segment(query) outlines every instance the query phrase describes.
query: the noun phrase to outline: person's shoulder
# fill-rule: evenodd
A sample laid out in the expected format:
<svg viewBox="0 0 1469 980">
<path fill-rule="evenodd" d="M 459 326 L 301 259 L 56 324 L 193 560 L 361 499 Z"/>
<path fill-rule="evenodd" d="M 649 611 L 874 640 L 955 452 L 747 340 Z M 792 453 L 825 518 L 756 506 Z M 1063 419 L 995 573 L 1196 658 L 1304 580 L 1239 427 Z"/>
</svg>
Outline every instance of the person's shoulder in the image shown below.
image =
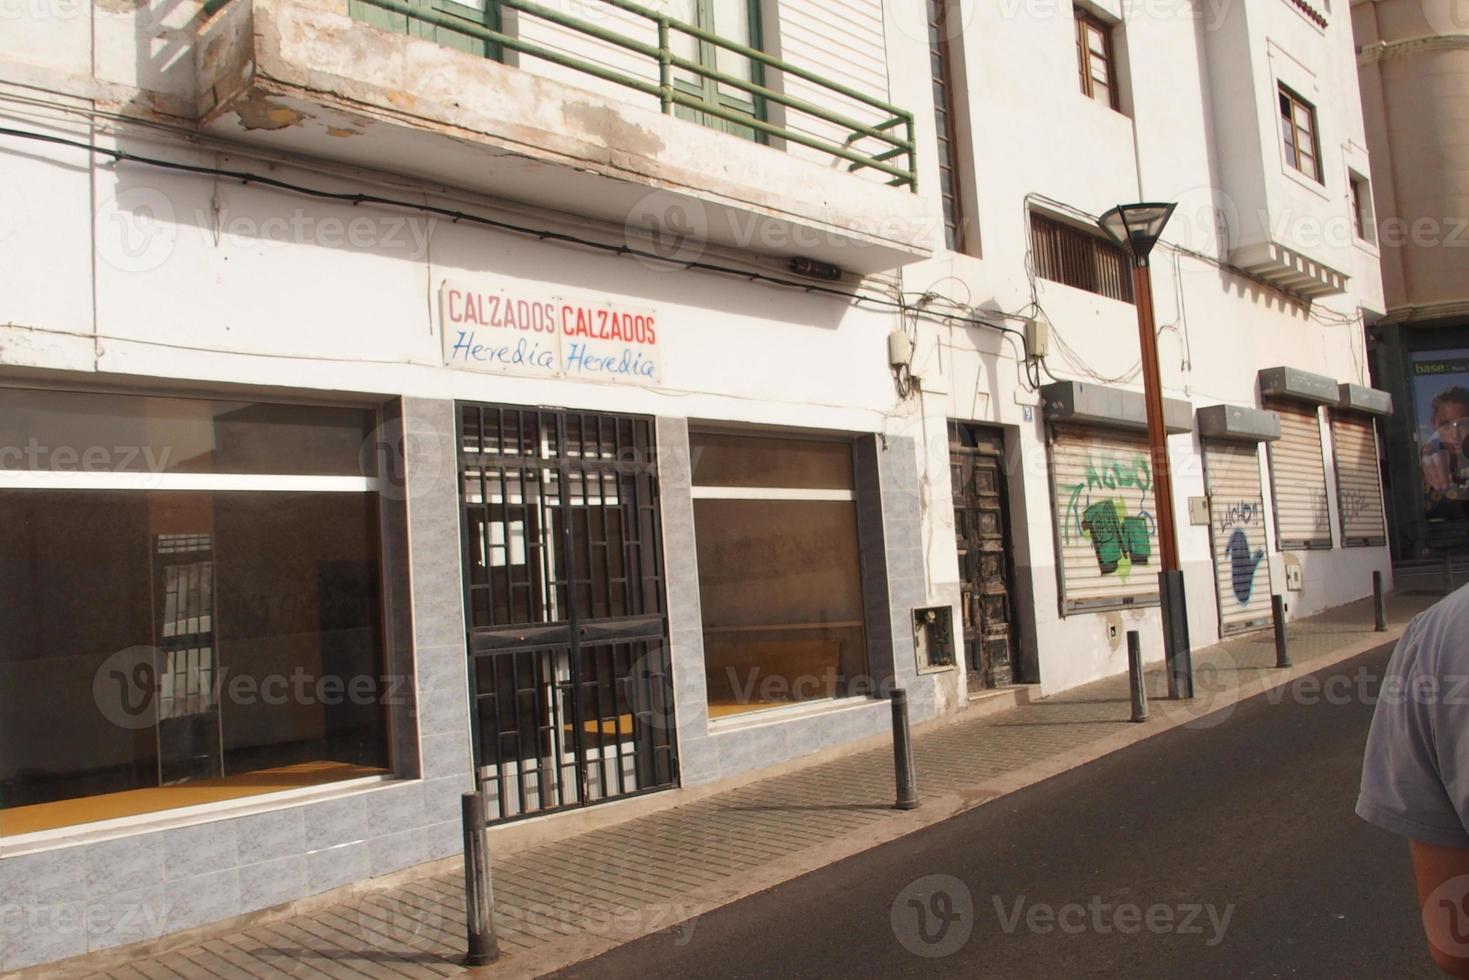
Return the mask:
<svg viewBox="0 0 1469 980">
<path fill-rule="evenodd" d="M 1465 585 L 1443 599 L 1415 618 L 1414 623 L 1425 623 L 1434 624 L 1462 622 L 1469 617 L 1469 585 Z"/>
<path fill-rule="evenodd" d="M 1464 586 L 1414 618 L 1403 635 L 1401 646 L 1407 648 L 1415 659 L 1424 659 L 1439 669 L 1447 663 L 1469 663 L 1469 616 L 1469 586 Z"/>
</svg>

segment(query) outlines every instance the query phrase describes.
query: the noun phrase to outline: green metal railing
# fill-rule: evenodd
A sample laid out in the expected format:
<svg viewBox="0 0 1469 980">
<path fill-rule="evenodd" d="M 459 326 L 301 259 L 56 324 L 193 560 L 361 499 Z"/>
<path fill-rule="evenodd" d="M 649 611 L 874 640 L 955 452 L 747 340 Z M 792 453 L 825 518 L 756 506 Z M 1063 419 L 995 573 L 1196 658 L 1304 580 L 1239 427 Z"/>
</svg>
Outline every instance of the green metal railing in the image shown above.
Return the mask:
<svg viewBox="0 0 1469 980">
<path fill-rule="evenodd" d="M 655 82 L 503 32 L 465 18 L 401 0 L 360 0 L 360 2 L 493 45 L 580 72 L 656 98 L 667 115 L 681 108 L 809 148 L 847 162 L 849 171 L 874 170 L 890 178 L 889 184 L 917 191 L 917 162 L 913 114 L 766 53 L 628 0 L 600 0 L 609 6 L 647 20 L 657 27 L 658 44 L 650 44 L 530 0 L 484 0 L 492 8 L 506 8 L 551 23 L 657 62 L 659 81 Z M 674 53 L 671 43 L 675 32 L 746 58 L 753 64 L 802 80 L 873 111 L 876 119 L 865 122 L 750 80 L 743 79 Z M 842 143 L 796 130 L 680 90 L 675 84 L 675 70 L 693 75 L 845 130 L 848 134 Z M 206 14 L 222 8 L 230 0 L 205 0 Z"/>
</svg>

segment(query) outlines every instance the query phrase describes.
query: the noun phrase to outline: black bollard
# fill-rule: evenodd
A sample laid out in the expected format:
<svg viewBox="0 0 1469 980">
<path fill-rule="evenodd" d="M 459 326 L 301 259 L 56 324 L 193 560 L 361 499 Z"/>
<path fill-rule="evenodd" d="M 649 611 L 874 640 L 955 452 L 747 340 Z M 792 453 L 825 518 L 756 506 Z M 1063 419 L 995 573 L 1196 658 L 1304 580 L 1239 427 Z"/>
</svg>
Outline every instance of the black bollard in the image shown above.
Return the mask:
<svg viewBox="0 0 1469 980">
<path fill-rule="evenodd" d="M 1289 654 L 1286 624 L 1286 618 L 1284 597 L 1277 594 L 1272 596 L 1272 609 L 1276 654 L 1276 667 L 1282 669 L 1291 667 L 1292 663 Z"/>
<path fill-rule="evenodd" d="M 1383 573 L 1379 571 L 1373 571 L 1373 584 L 1375 623 L 1375 631 L 1380 632 L 1386 632 L 1388 625 L 1387 620 L 1386 597 L 1384 589 Z"/>
<path fill-rule="evenodd" d="M 1169 698 L 1189 700 L 1195 696 L 1184 577 L 1182 571 L 1159 572 L 1159 581 L 1164 637 L 1165 668 L 1168 678 Z"/>
<path fill-rule="evenodd" d="M 895 809 L 908 810 L 917 808 L 919 803 L 914 782 L 914 770 L 908 714 L 907 695 L 904 689 L 898 688 L 893 691 L 891 697 L 896 793 Z"/>
<path fill-rule="evenodd" d="M 493 921 L 494 904 L 490 860 L 486 835 L 486 820 L 483 795 L 477 792 L 462 795 L 467 934 L 467 952 L 463 962 L 470 966 L 482 966 L 496 961 L 500 955 Z"/>
<path fill-rule="evenodd" d="M 1132 630 L 1127 632 L 1128 656 L 1132 713 L 1131 722 L 1136 723 L 1146 722 L 1149 717 L 1148 701 L 1142 662 L 1140 635 L 1138 631 Z"/>
</svg>

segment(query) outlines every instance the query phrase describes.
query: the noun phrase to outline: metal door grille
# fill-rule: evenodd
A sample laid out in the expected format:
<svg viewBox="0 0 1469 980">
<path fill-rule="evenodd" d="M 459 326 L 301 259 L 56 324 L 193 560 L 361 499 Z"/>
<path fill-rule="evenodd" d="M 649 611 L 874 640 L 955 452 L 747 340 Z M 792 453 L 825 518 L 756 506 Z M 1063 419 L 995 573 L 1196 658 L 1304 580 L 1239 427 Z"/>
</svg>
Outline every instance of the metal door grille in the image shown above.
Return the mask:
<svg viewBox="0 0 1469 980">
<path fill-rule="evenodd" d="M 667 647 L 655 450 L 651 420 L 636 417 L 474 404 L 460 406 L 459 462 L 477 775 L 493 822 L 671 787 L 678 780 Z"/>
</svg>

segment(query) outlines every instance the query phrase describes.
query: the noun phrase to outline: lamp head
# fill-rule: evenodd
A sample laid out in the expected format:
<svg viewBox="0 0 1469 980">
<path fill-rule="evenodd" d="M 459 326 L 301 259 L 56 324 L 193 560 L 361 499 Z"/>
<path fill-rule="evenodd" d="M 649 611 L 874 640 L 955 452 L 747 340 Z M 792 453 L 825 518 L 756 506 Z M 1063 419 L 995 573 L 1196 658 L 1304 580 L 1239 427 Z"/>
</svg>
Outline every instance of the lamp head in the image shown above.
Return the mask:
<svg viewBox="0 0 1469 980">
<path fill-rule="evenodd" d="M 1170 203 L 1137 203 L 1118 206 L 1105 213 L 1097 222 L 1103 230 L 1137 265 L 1146 266 L 1149 256 L 1177 205 Z"/>
</svg>

